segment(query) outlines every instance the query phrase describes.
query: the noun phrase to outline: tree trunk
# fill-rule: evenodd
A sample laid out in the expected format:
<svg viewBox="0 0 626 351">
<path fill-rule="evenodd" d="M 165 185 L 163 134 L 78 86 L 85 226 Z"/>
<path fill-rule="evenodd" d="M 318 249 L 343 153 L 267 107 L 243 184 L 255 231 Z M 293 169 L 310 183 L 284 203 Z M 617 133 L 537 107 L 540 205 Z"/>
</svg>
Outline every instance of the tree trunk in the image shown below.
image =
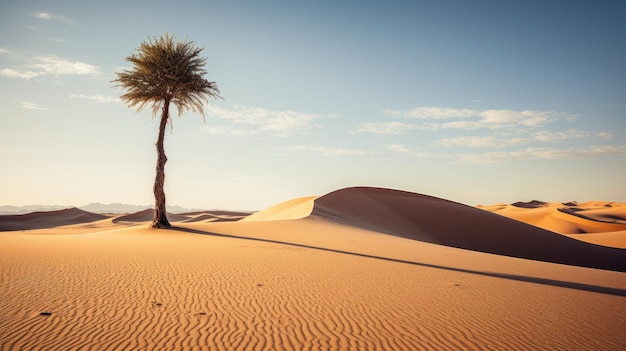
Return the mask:
<svg viewBox="0 0 626 351">
<path fill-rule="evenodd" d="M 171 226 L 166 215 L 166 199 L 164 189 L 164 183 L 165 175 L 164 170 L 167 159 L 164 149 L 164 137 L 165 131 L 169 117 L 169 100 L 165 100 L 164 102 L 159 129 L 158 139 L 156 144 L 157 152 L 157 156 L 156 175 L 153 189 L 155 198 L 154 218 L 152 224 L 152 228 L 167 228 Z"/>
</svg>

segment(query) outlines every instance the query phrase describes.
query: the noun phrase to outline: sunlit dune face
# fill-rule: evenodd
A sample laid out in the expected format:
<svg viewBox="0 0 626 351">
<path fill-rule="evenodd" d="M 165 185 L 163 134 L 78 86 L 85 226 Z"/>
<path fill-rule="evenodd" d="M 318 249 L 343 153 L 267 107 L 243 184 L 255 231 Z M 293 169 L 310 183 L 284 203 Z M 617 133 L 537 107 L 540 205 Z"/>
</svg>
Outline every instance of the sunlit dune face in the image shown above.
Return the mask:
<svg viewBox="0 0 626 351">
<path fill-rule="evenodd" d="M 479 208 L 507 217 L 520 221 L 580 240 L 600 245 L 626 248 L 626 204 L 617 202 L 590 201 L 581 203 L 574 202 L 556 203 L 518 203 L 510 205 L 502 204 L 487 206 L 480 206 Z"/>
</svg>

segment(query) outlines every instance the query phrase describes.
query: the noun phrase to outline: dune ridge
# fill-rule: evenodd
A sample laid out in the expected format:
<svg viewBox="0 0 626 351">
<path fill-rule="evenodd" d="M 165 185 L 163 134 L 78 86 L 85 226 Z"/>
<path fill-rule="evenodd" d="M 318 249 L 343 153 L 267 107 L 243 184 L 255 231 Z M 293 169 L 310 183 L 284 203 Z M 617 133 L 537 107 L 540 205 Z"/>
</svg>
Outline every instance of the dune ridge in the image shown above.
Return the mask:
<svg viewBox="0 0 626 351">
<path fill-rule="evenodd" d="M 486 206 L 477 206 L 478 208 L 554 232 L 568 235 L 581 241 L 589 241 L 600 236 L 588 234 L 594 234 L 626 231 L 626 203 L 598 201 L 551 203 L 534 200 L 528 203 L 520 202 L 512 204 L 501 204 Z M 607 242 L 597 241 L 598 244 L 605 244 L 614 245 L 615 241 Z M 626 240 L 618 246 L 626 248 Z"/>
<path fill-rule="evenodd" d="M 314 205 L 314 201 L 319 197 L 315 196 L 309 196 L 289 200 L 282 202 L 258 212 L 252 214 L 242 219 L 244 221 L 254 221 L 277 220 L 285 220 L 305 218 L 310 215 Z"/>
<path fill-rule="evenodd" d="M 47 211 L 40 211 L 16 215 L 0 215 L 0 232 L 5 231 L 10 231 L 39 230 L 46 233 L 45 229 L 74 226 L 81 224 L 92 223 L 88 231 L 92 231 L 100 229 L 104 229 L 111 224 L 139 224 L 151 221 L 153 217 L 153 209 L 147 209 L 128 214 L 99 214 L 90 212 L 76 208 L 68 208 L 70 209 Z M 251 214 L 247 212 L 217 210 L 209 211 L 198 211 L 176 214 L 168 213 L 168 217 L 172 223 L 183 222 L 191 222 L 204 221 L 208 222 L 233 221 L 237 221 Z M 83 227 L 79 227 L 78 232 L 87 230 Z"/>
<path fill-rule="evenodd" d="M 75 224 L 92 222 L 108 218 L 108 216 L 85 211 L 74 207 L 66 209 L 50 211 L 42 211 L 16 215 L 0 215 L 0 231 L 13 231 L 46 228 Z"/>
</svg>

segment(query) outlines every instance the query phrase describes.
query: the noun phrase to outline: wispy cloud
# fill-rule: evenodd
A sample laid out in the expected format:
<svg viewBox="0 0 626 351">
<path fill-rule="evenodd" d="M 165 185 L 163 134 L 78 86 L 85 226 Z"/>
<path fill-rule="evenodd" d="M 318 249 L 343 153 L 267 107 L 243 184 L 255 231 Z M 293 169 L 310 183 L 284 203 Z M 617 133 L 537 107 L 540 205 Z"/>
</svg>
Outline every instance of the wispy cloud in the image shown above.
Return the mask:
<svg viewBox="0 0 626 351">
<path fill-rule="evenodd" d="M 99 73 L 99 67 L 78 61 L 71 61 L 60 58 L 49 56 L 34 57 L 35 62 L 30 66 L 37 69 L 43 74 L 62 75 L 94 75 Z"/>
<path fill-rule="evenodd" d="M 33 15 L 33 16 L 39 19 L 46 20 L 58 20 L 69 24 L 75 22 L 63 16 L 58 15 L 46 12 L 39 12 Z"/>
<path fill-rule="evenodd" d="M 463 136 L 438 139 L 433 145 L 447 148 L 462 147 L 478 148 L 495 147 L 502 147 L 527 143 L 529 139 L 523 138 L 505 138 L 493 136 Z"/>
<path fill-rule="evenodd" d="M 221 132 L 232 135 L 233 130 L 239 131 L 237 135 L 253 134 L 259 132 L 264 132 L 285 137 L 301 133 L 305 133 L 309 130 L 320 126 L 314 122 L 321 118 L 326 118 L 333 117 L 324 115 L 307 113 L 289 110 L 283 111 L 273 111 L 256 107 L 234 106 L 230 108 L 224 108 L 210 105 L 206 109 L 208 113 L 218 118 L 239 126 L 239 128 L 223 127 L 202 129 L 208 132 L 217 134 Z"/>
<path fill-rule="evenodd" d="M 417 128 L 417 126 L 413 124 L 409 124 L 401 122 L 394 121 L 390 122 L 372 122 L 359 124 L 356 130 L 351 133 L 368 133 L 386 135 L 393 135 L 404 134 L 413 129 Z"/>
<path fill-rule="evenodd" d="M 595 157 L 610 156 L 619 155 L 626 156 L 626 145 L 601 145 L 597 146 L 576 147 L 564 148 L 529 148 L 521 150 L 496 152 L 478 153 L 465 153 L 457 155 L 458 159 L 465 162 L 483 164 L 505 163 L 518 159 L 579 159 Z"/>
<path fill-rule="evenodd" d="M 28 80 L 30 79 L 42 75 L 38 72 L 37 72 L 29 70 L 22 70 L 11 68 L 7 68 L 0 70 L 0 76 L 2 76 L 12 78 L 19 78 Z"/>
<path fill-rule="evenodd" d="M 395 153 L 403 154 L 422 159 L 427 158 L 449 158 L 450 156 L 442 153 L 427 151 L 423 150 L 418 147 L 414 149 L 411 149 L 401 144 L 391 144 L 385 146 L 384 149 Z"/>
<path fill-rule="evenodd" d="M 457 108 L 447 107 L 427 106 L 403 110 L 395 110 L 391 109 L 384 111 L 385 121 L 377 121 L 359 124 L 352 132 L 385 135 L 409 134 L 415 131 L 429 131 L 427 138 L 419 138 L 419 148 L 415 145 L 389 144 L 384 149 L 389 152 L 408 154 L 423 157 L 445 157 L 456 158 L 464 162 L 479 163 L 501 163 L 519 159 L 564 159 L 616 155 L 624 152 L 624 146 L 602 145 L 602 141 L 610 140 L 612 135 L 604 131 L 587 131 L 574 128 L 559 130 L 563 123 L 572 124 L 577 118 L 571 114 L 549 110 L 532 110 Z M 451 149 L 483 149 L 488 152 L 479 152 L 451 153 Z M 556 144 L 567 145 L 560 148 L 551 146 Z M 589 147 L 590 142 L 598 146 Z M 426 150 L 421 148 L 426 145 Z"/>
<path fill-rule="evenodd" d="M 546 131 L 540 131 L 535 134 L 534 139 L 538 141 L 547 142 L 555 142 L 562 141 L 570 139 L 579 139 L 595 137 L 605 139 L 611 139 L 611 134 L 604 132 L 597 133 L 584 131 L 580 131 L 575 129 L 569 129 L 571 130 L 554 132 Z"/>
<path fill-rule="evenodd" d="M 506 124 L 518 124 L 526 126 L 536 126 L 544 124 L 549 121 L 553 112 L 549 111 L 531 111 L 527 110 L 523 111 L 505 110 L 488 110 L 479 112 L 478 116 L 482 122 L 489 125 Z"/>
<path fill-rule="evenodd" d="M 89 100 L 98 103 L 120 103 L 121 99 L 117 97 L 101 95 L 98 94 L 94 95 L 75 94 L 71 94 L 69 98 L 75 98 Z"/>
<path fill-rule="evenodd" d="M 417 107 L 412 109 L 403 111 L 399 110 L 386 110 L 384 114 L 388 117 L 431 121 L 415 127 L 421 129 L 435 130 L 442 129 L 462 129 L 467 130 L 484 129 L 500 129 L 513 126 L 538 127 L 547 123 L 556 118 L 558 114 L 552 111 L 536 111 L 530 110 L 518 111 L 507 109 L 491 109 L 487 110 L 469 109 L 463 109 L 444 107 Z"/>
<path fill-rule="evenodd" d="M 343 148 L 320 146 L 307 146 L 301 145 L 299 146 L 294 146 L 287 149 L 290 151 L 307 151 L 310 155 L 333 156 L 363 156 L 369 154 L 368 152 L 362 149 L 358 148 Z"/>
<path fill-rule="evenodd" d="M 410 153 L 411 151 L 403 145 L 399 144 L 393 144 L 385 146 L 385 149 L 391 151 L 399 153 Z"/>
<path fill-rule="evenodd" d="M 485 147 L 483 148 L 491 147 L 500 148 L 510 146 L 541 142 L 550 143 L 560 142 L 575 139 L 593 138 L 608 139 L 612 138 L 611 134 L 604 132 L 594 132 L 582 131 L 574 129 L 563 131 L 557 131 L 553 132 L 545 130 L 540 131 L 533 134 L 526 134 L 526 137 L 505 137 L 501 135 L 475 136 L 464 136 L 444 138 L 435 141 L 433 145 L 447 148 L 462 147 L 478 148 Z"/>
<path fill-rule="evenodd" d="M 433 107 L 418 107 L 408 110 L 403 111 L 399 110 L 386 110 L 385 114 L 391 117 L 415 119 L 437 119 L 435 120 L 458 118 L 463 118 L 477 115 L 477 111 L 472 109 L 462 109 L 443 107 Z"/>
<path fill-rule="evenodd" d="M 42 111 L 47 111 L 50 109 L 48 108 L 39 106 L 36 104 L 32 102 L 26 101 L 22 101 L 20 106 L 25 109 L 35 110 Z"/>
<path fill-rule="evenodd" d="M 493 130 L 499 130 L 515 128 L 538 128 L 557 119 L 563 115 L 552 111 L 538 111 L 528 110 L 518 111 L 506 109 L 490 109 L 486 110 L 453 108 L 447 107 L 436 107 L 418 107 L 408 110 L 395 110 L 389 109 L 384 111 L 384 115 L 389 118 L 398 119 L 414 120 L 417 122 L 411 123 L 392 121 L 360 123 L 351 133 L 366 133 L 388 135 L 406 134 L 411 130 L 423 130 L 434 131 L 450 129 L 454 129 L 470 131 L 482 129 Z"/>
<path fill-rule="evenodd" d="M 82 75 L 97 76 L 101 74 L 98 66 L 78 61 L 74 61 L 68 60 L 54 56 L 36 56 L 25 60 L 24 64 L 0 70 L 0 75 L 3 76 L 13 78 L 31 79 L 36 77 L 49 76 L 76 75 Z"/>
<path fill-rule="evenodd" d="M 495 137 L 491 136 L 465 136 L 467 137 L 462 137 L 444 138 L 437 141 L 436 145 L 442 146 L 448 148 L 456 147 L 460 146 L 467 147 L 492 147 L 497 146 L 497 142 Z"/>
<path fill-rule="evenodd" d="M 230 126 L 220 125 L 211 126 L 201 125 L 199 129 L 212 135 L 222 135 L 239 136 L 259 134 L 257 130 L 249 129 L 244 129 L 234 128 Z"/>
</svg>

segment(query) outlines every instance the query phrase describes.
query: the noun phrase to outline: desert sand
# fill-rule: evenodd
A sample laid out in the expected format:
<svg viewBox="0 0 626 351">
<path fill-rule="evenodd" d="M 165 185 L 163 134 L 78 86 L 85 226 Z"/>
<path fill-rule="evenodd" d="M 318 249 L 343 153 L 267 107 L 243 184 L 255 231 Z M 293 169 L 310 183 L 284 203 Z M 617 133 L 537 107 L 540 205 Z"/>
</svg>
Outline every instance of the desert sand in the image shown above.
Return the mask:
<svg viewBox="0 0 626 351">
<path fill-rule="evenodd" d="M 146 212 L 119 216 L 96 215 L 75 209 L 19 216 L 0 216 L 0 297 L 0 350 L 479 350 L 618 350 L 626 348 L 626 259 L 624 222 L 626 207 L 585 204 L 570 204 L 583 210 L 533 215 L 523 213 L 537 209 L 504 205 L 476 208 L 429 196 L 387 189 L 347 188 L 322 196 L 290 200 L 244 218 L 241 213 L 211 212 L 169 216 L 175 227 L 165 230 L 147 229 L 151 214 Z M 550 223 L 566 218 L 583 228 L 586 234 L 558 233 L 541 228 L 539 217 Z M 578 240 L 580 235 L 607 235 L 595 240 L 602 246 Z M 502 216 L 504 210 L 519 216 Z"/>
<path fill-rule="evenodd" d="M 479 208 L 539 227 L 547 230 L 566 235 L 573 238 L 594 244 L 626 248 L 626 243 L 624 239 L 626 232 L 626 203 L 600 201 L 553 203 L 533 200 L 528 202 L 518 202 L 511 204 L 499 204 L 488 206 L 477 206 Z"/>
</svg>

